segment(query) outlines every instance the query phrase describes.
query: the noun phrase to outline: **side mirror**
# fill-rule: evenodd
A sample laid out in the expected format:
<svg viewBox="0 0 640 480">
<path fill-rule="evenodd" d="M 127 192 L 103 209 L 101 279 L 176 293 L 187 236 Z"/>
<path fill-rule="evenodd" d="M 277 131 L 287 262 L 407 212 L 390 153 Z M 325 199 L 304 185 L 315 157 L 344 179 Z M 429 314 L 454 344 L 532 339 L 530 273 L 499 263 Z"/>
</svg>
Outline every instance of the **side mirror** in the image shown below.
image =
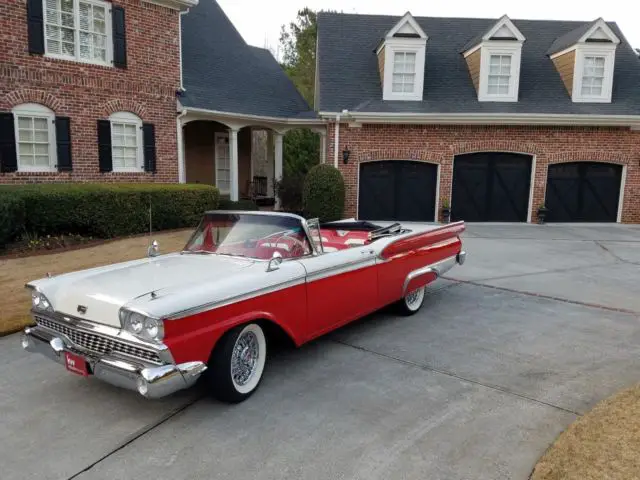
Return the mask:
<svg viewBox="0 0 640 480">
<path fill-rule="evenodd" d="M 154 257 L 158 255 L 159 255 L 159 245 L 158 243 L 155 239 L 149 247 L 147 253 L 148 257 Z"/>
<path fill-rule="evenodd" d="M 268 264 L 266 271 L 269 272 L 277 270 L 280 268 L 280 264 L 282 263 L 283 259 L 282 255 L 278 252 L 277 251 L 273 253 L 272 257 L 269 261 Z"/>
</svg>

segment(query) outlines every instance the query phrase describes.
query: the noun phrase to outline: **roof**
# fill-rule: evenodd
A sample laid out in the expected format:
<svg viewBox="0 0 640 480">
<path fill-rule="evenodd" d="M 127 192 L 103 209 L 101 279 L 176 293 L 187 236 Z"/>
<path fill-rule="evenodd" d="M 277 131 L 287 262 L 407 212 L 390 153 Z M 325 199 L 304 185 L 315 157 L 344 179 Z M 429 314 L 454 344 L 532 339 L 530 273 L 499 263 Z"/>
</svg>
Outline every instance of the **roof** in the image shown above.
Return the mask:
<svg viewBox="0 0 640 480">
<path fill-rule="evenodd" d="M 193 8 L 182 19 L 183 82 L 185 90 L 179 101 L 186 107 L 251 115 L 288 118 L 313 118 L 313 112 L 273 56 L 268 50 L 247 45 L 239 33 L 215 0 L 200 0 L 199 6 Z"/>
<path fill-rule="evenodd" d="M 594 21 L 585 23 L 570 31 L 555 40 L 547 51 L 547 55 L 552 55 L 576 44 L 582 36 L 586 34 L 590 28 L 594 26 L 599 21 L 594 19 Z"/>
<path fill-rule="evenodd" d="M 496 23 L 496 19 L 479 19 L 414 17 L 429 37 L 427 44 L 423 101 L 383 101 L 376 56 L 373 51 L 382 35 L 401 17 L 374 15 L 323 13 L 318 14 L 318 56 L 319 74 L 318 111 L 340 112 L 344 109 L 361 112 L 414 113 L 504 113 L 640 115 L 640 60 L 623 36 L 615 23 L 607 23 L 621 40 L 617 48 L 613 88 L 612 103 L 573 103 L 547 52 L 555 40 L 583 26 L 585 22 L 525 20 L 511 20 L 527 40 L 523 44 L 518 102 L 479 102 L 464 57 L 460 52 L 470 40 L 487 31 Z"/>
</svg>

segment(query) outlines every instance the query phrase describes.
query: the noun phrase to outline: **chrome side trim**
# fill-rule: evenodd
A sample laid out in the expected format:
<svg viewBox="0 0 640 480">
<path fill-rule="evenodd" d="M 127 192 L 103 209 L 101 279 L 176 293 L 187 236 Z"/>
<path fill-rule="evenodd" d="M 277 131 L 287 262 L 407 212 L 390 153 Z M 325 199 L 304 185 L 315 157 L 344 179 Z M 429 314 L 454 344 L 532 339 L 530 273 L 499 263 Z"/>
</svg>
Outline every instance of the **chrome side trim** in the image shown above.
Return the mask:
<svg viewBox="0 0 640 480">
<path fill-rule="evenodd" d="M 411 281 L 415 278 L 428 273 L 435 273 L 436 277 L 437 278 L 455 266 L 457 262 L 458 255 L 447 257 L 447 258 L 431 265 L 424 266 L 409 273 L 405 279 L 403 286 L 402 294 L 403 298 L 407 293 L 407 289 Z"/>
<path fill-rule="evenodd" d="M 340 274 L 346 273 L 376 265 L 376 259 L 372 253 L 370 256 L 347 263 L 329 267 L 317 271 L 307 276 L 307 283 L 313 282 L 319 280 Z"/>
<path fill-rule="evenodd" d="M 251 292 L 204 304 L 175 312 L 162 318 L 164 320 L 170 321 L 205 312 L 214 308 L 218 308 L 264 295 L 295 286 L 300 285 L 305 283 L 305 278 L 301 276 L 301 278 L 284 282 L 260 289 Z"/>
</svg>

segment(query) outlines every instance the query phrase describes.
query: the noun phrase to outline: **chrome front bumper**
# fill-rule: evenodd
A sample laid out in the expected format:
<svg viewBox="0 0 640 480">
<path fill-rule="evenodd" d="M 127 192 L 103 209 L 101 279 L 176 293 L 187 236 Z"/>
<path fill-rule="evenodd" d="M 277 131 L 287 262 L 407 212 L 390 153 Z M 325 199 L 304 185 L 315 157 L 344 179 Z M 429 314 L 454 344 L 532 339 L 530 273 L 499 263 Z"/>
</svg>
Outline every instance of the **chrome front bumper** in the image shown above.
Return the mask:
<svg viewBox="0 0 640 480">
<path fill-rule="evenodd" d="M 62 337 L 41 327 L 36 326 L 25 329 L 22 336 L 22 346 L 27 351 L 41 354 L 62 365 L 65 365 L 64 352 L 66 351 L 80 356 L 87 360 L 90 374 L 103 381 L 115 386 L 135 391 L 148 398 L 160 398 L 171 394 L 177 391 L 191 387 L 208 367 L 202 362 L 190 362 L 179 364 L 151 365 L 141 361 L 125 359 L 107 355 L 94 355 L 77 349 Z"/>
</svg>

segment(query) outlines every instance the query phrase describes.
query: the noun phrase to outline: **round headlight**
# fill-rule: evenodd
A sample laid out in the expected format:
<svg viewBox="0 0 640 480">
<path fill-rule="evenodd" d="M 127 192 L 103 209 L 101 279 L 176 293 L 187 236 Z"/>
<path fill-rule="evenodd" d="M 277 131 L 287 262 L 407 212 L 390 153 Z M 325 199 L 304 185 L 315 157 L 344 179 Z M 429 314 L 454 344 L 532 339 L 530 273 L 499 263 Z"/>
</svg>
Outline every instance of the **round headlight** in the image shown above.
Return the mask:
<svg viewBox="0 0 640 480">
<path fill-rule="evenodd" d="M 157 339 L 160 332 L 160 326 L 158 320 L 151 318 L 146 318 L 144 324 L 145 334 L 151 339 Z"/>
<path fill-rule="evenodd" d="M 32 294 L 32 306 L 35 308 L 39 308 L 40 306 L 41 298 L 39 293 L 35 292 L 33 293 Z"/>
<path fill-rule="evenodd" d="M 52 312 L 53 310 L 51 303 L 44 294 L 39 292 L 35 291 L 32 294 L 32 307 L 38 310 Z"/>
<path fill-rule="evenodd" d="M 132 313 L 129 317 L 128 321 L 130 329 L 132 333 L 139 334 L 143 331 L 145 318 L 142 314 L 136 313 Z"/>
</svg>

